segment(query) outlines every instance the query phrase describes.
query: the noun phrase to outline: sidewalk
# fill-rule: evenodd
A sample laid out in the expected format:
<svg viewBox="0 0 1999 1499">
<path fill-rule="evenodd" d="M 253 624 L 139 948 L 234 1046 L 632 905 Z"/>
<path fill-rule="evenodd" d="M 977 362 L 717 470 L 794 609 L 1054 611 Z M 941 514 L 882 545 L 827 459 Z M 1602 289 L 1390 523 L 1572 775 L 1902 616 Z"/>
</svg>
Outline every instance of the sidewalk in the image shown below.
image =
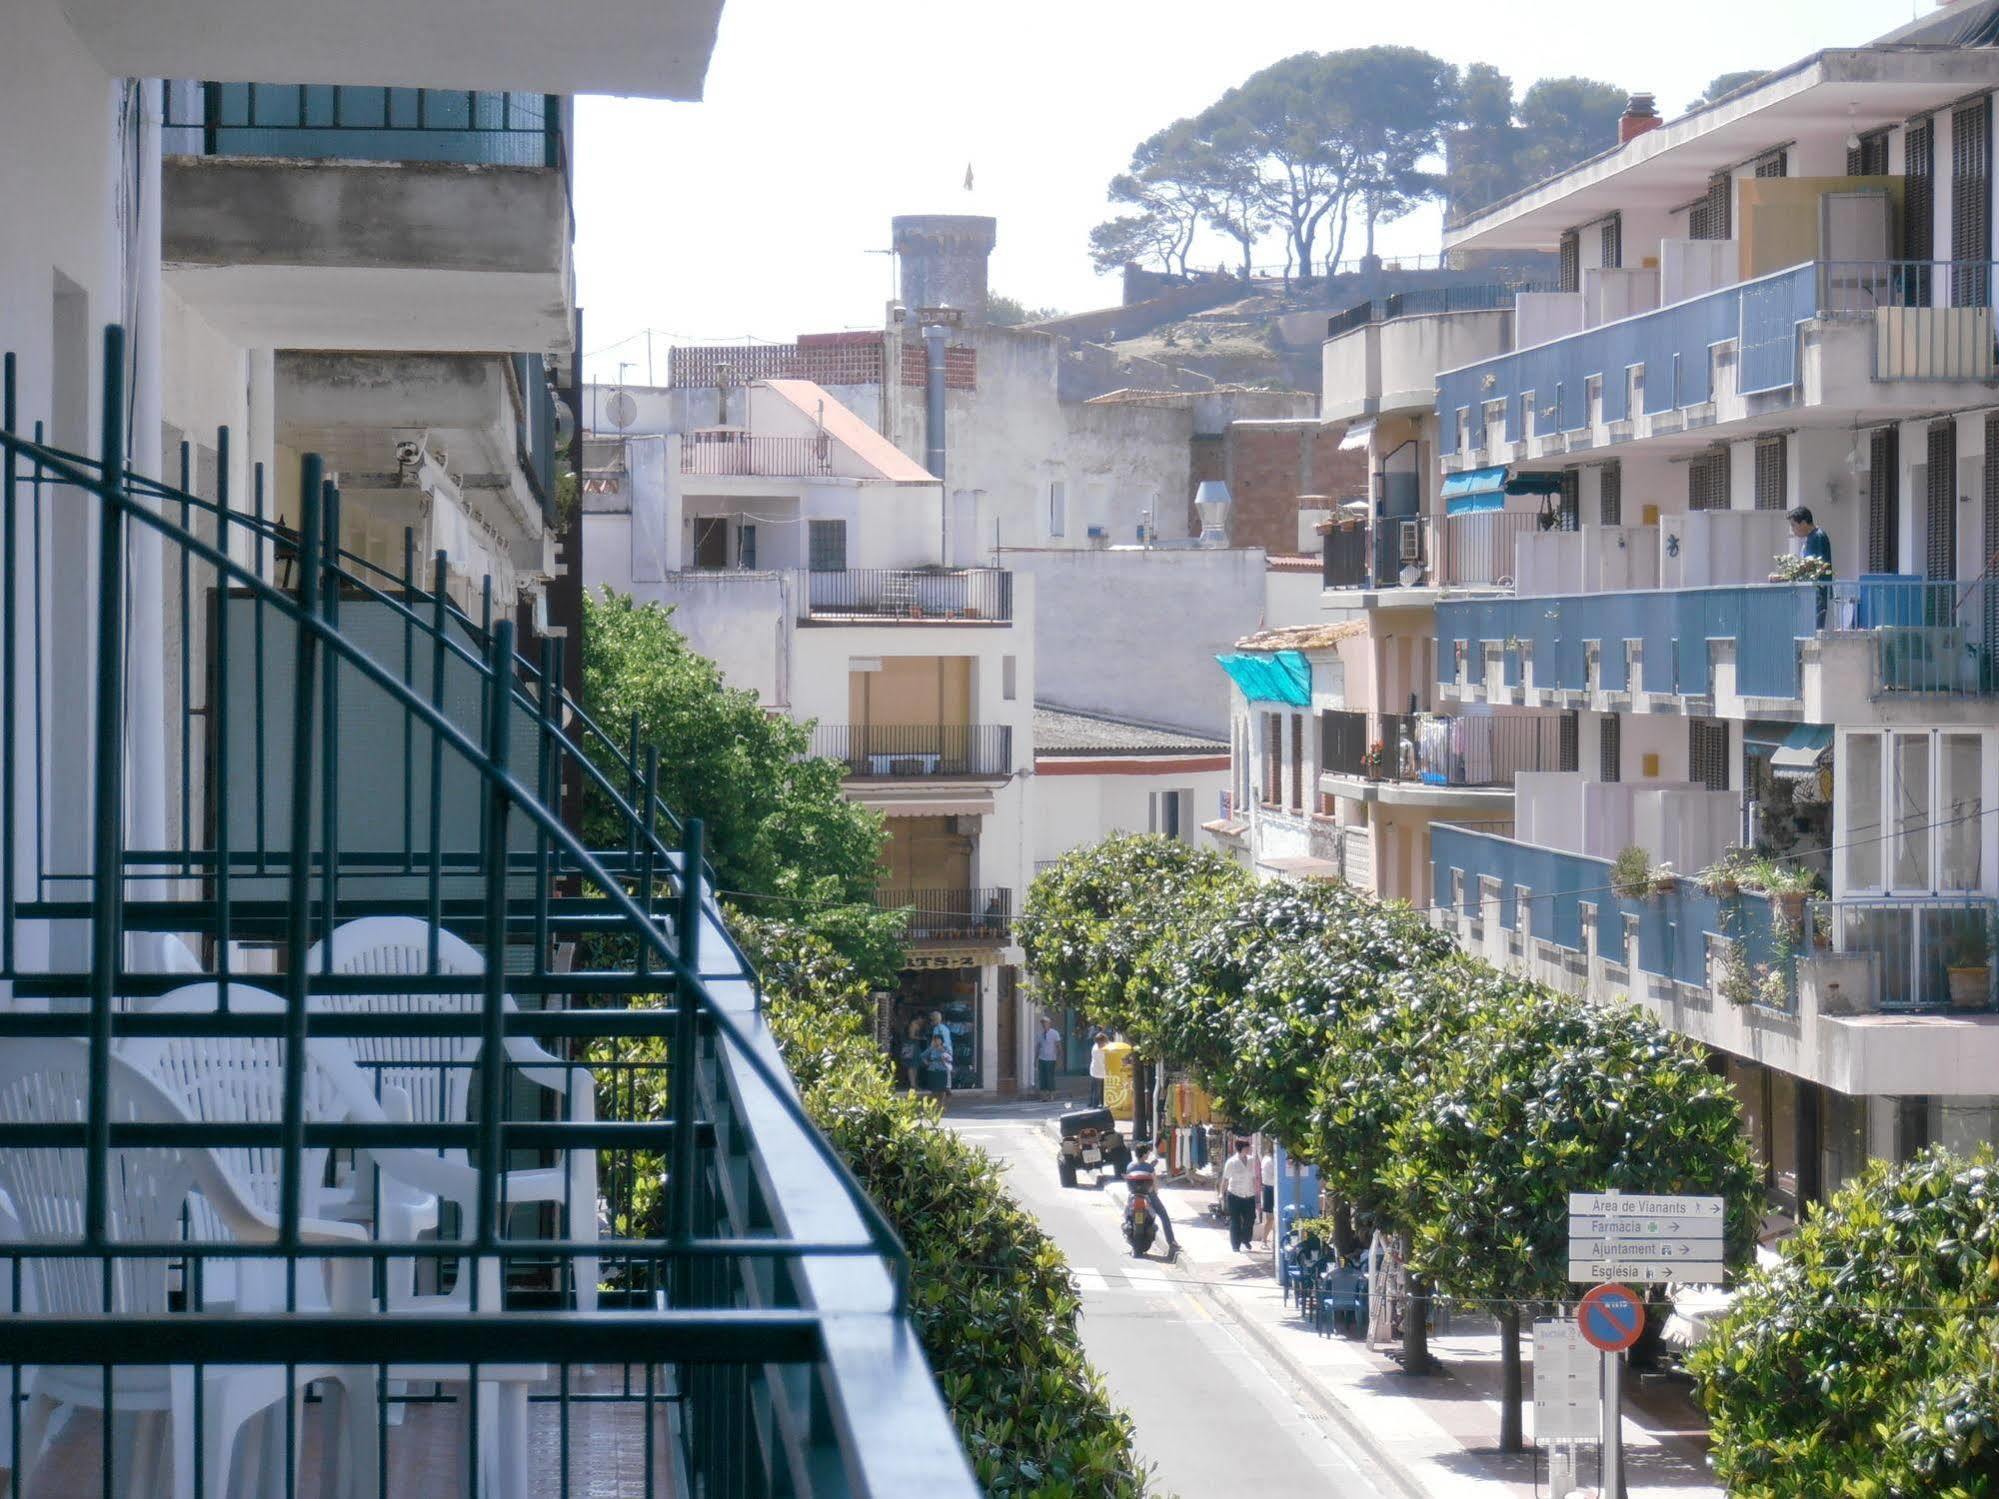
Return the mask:
<svg viewBox="0 0 1999 1499">
<path fill-rule="evenodd" d="M 1340 1335 L 1320 1337 L 1281 1298 L 1267 1248 L 1240 1254 L 1228 1248 L 1226 1226 L 1206 1213 L 1213 1189 L 1171 1186 L 1164 1189 L 1182 1251 L 1172 1271 L 1215 1306 L 1310 1394 L 1333 1422 L 1344 1444 L 1367 1451 L 1400 1482 L 1411 1499 L 1480 1499 L 1548 1496 L 1546 1453 L 1503 1456 L 1497 1450 L 1501 1379 L 1498 1336 L 1488 1320 L 1458 1312 L 1430 1345 L 1445 1372 L 1416 1380 L 1403 1375 L 1396 1362 Z M 1721 1499 L 1722 1491 L 1705 1464 L 1705 1421 L 1681 1385 L 1627 1381 L 1624 1423 L 1625 1477 L 1629 1499 Z M 1523 1349 L 1528 1395 L 1522 1418 L 1532 1442 L 1531 1349 Z M 1597 1462 L 1593 1448 L 1582 1457 L 1579 1477 L 1594 1485 Z M 1124 1191 L 1112 1188 L 1121 1209 Z"/>
</svg>

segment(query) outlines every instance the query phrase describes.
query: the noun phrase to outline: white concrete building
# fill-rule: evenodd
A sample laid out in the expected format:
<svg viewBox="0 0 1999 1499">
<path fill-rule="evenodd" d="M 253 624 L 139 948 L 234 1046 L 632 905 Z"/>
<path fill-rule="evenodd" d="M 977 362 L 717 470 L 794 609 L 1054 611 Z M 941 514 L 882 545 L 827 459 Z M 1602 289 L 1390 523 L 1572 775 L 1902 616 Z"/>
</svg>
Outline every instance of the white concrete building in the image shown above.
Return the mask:
<svg viewBox="0 0 1999 1499">
<path fill-rule="evenodd" d="M 1999 531 L 1999 372 L 1993 330 L 1992 112 L 1999 81 L 1994 5 L 1952 3 L 1870 46 L 1819 52 L 1666 124 L 1639 97 L 1605 152 L 1447 228 L 1449 250 L 1556 249 L 1563 269 L 1558 289 L 1517 298 L 1500 348 L 1474 350 L 1438 379 L 1435 480 L 1444 503 L 1488 496 L 1498 517 L 1527 511 L 1497 555 L 1513 595 L 1435 603 L 1437 699 L 1459 709 L 1573 714 L 1579 751 L 1564 770 L 1518 777 L 1513 836 L 1438 827 L 1431 844 L 1435 914 L 1474 949 L 1558 983 L 1636 1002 L 1712 1048 L 1743 1096 L 1776 1210 L 1798 1214 L 1873 1156 L 1901 1158 L 1933 1140 L 1964 1147 L 1999 1139 L 1999 1026 L 1991 974 L 1999 885 L 1998 611 L 1988 570 Z M 1741 844 L 1823 891 L 1807 910 L 1727 880 L 1704 889 L 1690 877 Z M 1768 582 L 1796 548 L 1785 513 L 1809 508 L 1832 558 L 1822 581 Z M 1632 847 L 1679 878 L 1616 888 L 1610 862 Z M 1503 497 L 1524 472 L 1549 498 L 1518 508 Z"/>
<path fill-rule="evenodd" d="M 910 959 L 888 1017 L 895 1035 L 935 1009 L 945 1015 L 959 1050 L 954 1088 L 978 1092 L 1011 1091 L 1021 1083 L 1024 1038 L 1011 927 L 1034 861 L 1029 811 L 1034 665 L 1033 581 L 995 568 L 946 568 L 942 492 L 937 480 L 821 387 L 806 380 L 767 380 L 732 392 L 728 425 L 649 431 L 664 402 L 633 409 L 619 434 L 592 437 L 584 487 L 584 582 L 671 607 L 692 648 L 716 661 L 731 685 L 752 690 L 775 710 L 814 724 L 814 752 L 847 762 L 847 794 L 889 818 L 881 901 L 910 909 Z"/>
</svg>

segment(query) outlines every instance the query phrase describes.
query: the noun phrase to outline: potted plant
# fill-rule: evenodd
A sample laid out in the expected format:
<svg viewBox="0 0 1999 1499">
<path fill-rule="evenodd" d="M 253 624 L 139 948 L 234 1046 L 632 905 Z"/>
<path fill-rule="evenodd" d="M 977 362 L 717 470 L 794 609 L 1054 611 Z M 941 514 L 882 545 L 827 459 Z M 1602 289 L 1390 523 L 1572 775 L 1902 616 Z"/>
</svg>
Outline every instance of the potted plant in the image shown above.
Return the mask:
<svg viewBox="0 0 1999 1499">
<path fill-rule="evenodd" d="M 1646 851 L 1639 846 L 1631 845 L 1620 850 L 1612 862 L 1610 869 L 1610 883 L 1614 892 L 1624 899 L 1643 900 L 1658 892 L 1658 885 L 1655 870 Z M 1669 869 L 1666 875 L 1671 878 Z"/>
<path fill-rule="evenodd" d="M 1362 769 L 1367 778 L 1371 780 L 1380 780 L 1386 756 L 1386 747 L 1383 741 L 1377 740 L 1369 745 L 1362 758 Z"/>
<path fill-rule="evenodd" d="M 1990 1000 L 1990 942 L 1985 923 L 1980 920 L 1963 924 L 1951 936 L 1946 957 L 1950 1006 L 1960 1009 L 1983 1009 Z"/>
<path fill-rule="evenodd" d="M 1773 558 L 1773 567 L 1767 580 L 1773 583 L 1789 583 L 1830 581 L 1836 576 L 1830 564 L 1819 558 L 1781 554 Z"/>
</svg>

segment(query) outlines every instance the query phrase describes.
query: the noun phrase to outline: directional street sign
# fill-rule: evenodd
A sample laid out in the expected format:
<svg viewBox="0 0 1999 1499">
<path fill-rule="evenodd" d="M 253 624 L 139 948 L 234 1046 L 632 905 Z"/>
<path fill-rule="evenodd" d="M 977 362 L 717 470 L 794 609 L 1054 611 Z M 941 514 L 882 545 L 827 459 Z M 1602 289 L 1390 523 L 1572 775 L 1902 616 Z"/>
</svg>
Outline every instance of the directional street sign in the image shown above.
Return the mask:
<svg viewBox="0 0 1999 1499">
<path fill-rule="evenodd" d="M 1598 1282 L 1622 1280 L 1645 1283 L 1714 1283 L 1723 1279 L 1723 1211 L 1720 1197 L 1574 1193 L 1570 1194 L 1569 1277 L 1572 1281 Z"/>
</svg>

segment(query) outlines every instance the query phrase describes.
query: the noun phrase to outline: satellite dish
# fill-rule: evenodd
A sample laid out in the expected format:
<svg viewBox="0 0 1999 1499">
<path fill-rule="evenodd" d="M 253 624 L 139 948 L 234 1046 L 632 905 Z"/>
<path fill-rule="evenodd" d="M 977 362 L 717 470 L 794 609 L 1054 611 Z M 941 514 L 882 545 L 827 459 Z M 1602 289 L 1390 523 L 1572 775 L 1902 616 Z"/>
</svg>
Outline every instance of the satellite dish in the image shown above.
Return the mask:
<svg viewBox="0 0 1999 1499">
<path fill-rule="evenodd" d="M 611 395 L 605 405 L 606 417 L 613 427 L 621 431 L 630 427 L 637 418 L 637 405 L 635 399 L 627 392 L 620 390 Z"/>
<path fill-rule="evenodd" d="M 567 402 L 556 396 L 552 401 L 554 446 L 559 450 L 567 450 L 575 434 L 576 423 L 574 415 Z"/>
</svg>

